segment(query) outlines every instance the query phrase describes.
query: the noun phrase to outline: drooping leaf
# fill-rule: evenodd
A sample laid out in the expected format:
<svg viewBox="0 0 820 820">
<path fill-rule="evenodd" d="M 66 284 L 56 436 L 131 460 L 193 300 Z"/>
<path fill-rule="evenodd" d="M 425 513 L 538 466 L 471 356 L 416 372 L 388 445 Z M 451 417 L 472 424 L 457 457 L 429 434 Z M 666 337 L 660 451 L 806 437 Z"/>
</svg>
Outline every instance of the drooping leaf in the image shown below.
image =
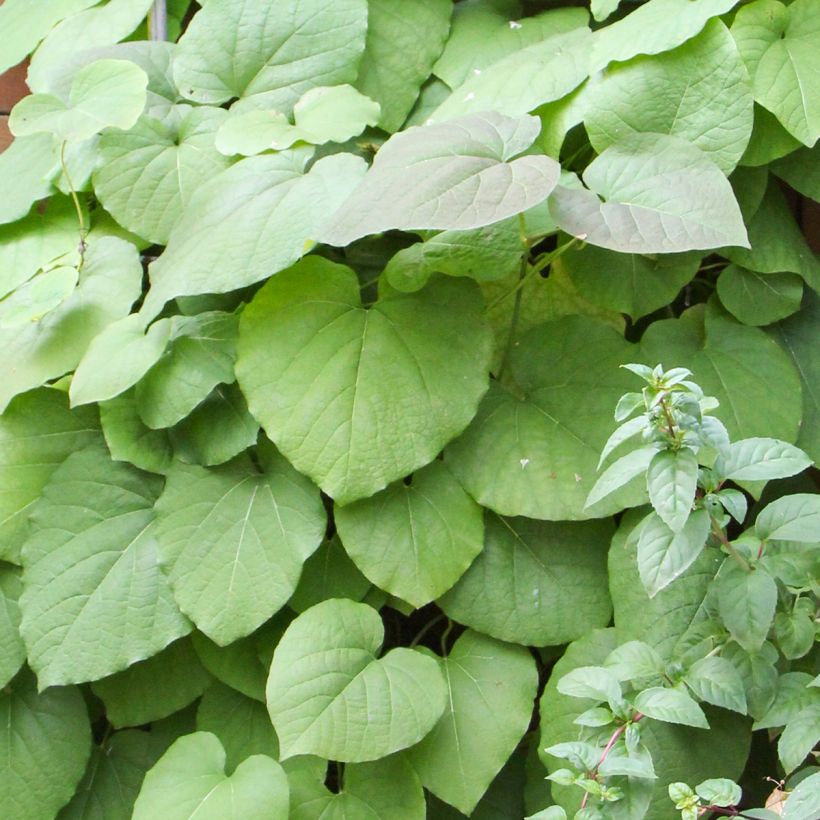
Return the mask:
<svg viewBox="0 0 820 820">
<path fill-rule="evenodd" d="M 728 266 L 722 271 L 717 283 L 717 292 L 724 307 L 741 322 L 754 326 L 767 325 L 791 315 L 798 311 L 803 293 L 803 283 L 799 276 L 792 273 L 779 273 L 761 274 L 733 264 Z"/>
<path fill-rule="evenodd" d="M 327 765 L 325 761 L 311 756 L 302 756 L 290 759 L 284 763 L 291 790 L 291 820 L 314 820 L 318 818 L 347 818 L 366 817 L 370 820 L 388 820 L 392 817 L 400 817 L 404 820 L 422 820 L 426 817 L 424 791 L 418 776 L 402 754 L 397 754 L 371 762 L 345 765 L 344 778 L 338 791 L 333 792 L 326 787 Z"/>
<path fill-rule="evenodd" d="M 0 329 L 0 346 L 5 351 L 0 367 L 0 411 L 16 395 L 64 374 L 77 366 L 92 340 L 111 323 L 125 316 L 140 292 L 142 272 L 136 247 L 125 241 L 114 237 L 101 237 L 89 243 L 78 287 L 61 305 L 38 321 L 19 328 Z"/>
<path fill-rule="evenodd" d="M 377 653 L 383 641 L 384 629 L 377 612 L 366 605 L 340 599 L 333 599 L 314 606 L 296 618 L 288 628 L 275 650 L 267 687 L 268 709 L 279 739 L 283 759 L 300 754 L 317 754 L 326 758 L 351 762 L 374 760 L 415 744 L 429 732 L 441 716 L 445 707 L 445 682 L 435 660 L 415 650 L 396 647 L 379 659 Z"/>
<path fill-rule="evenodd" d="M 0 720 L 5 729 L 0 740 L 0 813 L 5 817 L 23 820 L 38 820 L 45 817 L 53 817 L 64 804 L 68 802 L 83 774 L 91 745 L 91 735 L 86 705 L 78 687 L 51 688 L 39 694 L 34 676 L 26 669 L 0 692 Z"/>
<path fill-rule="evenodd" d="M 104 207 L 127 229 L 154 243 L 167 244 L 171 230 L 196 189 L 229 165 L 229 161 L 214 148 L 214 135 L 225 114 L 220 109 L 177 106 L 163 121 L 144 115 L 128 132 L 110 131 L 102 136 L 99 148 L 101 163 L 93 173 L 94 190 Z"/>
<path fill-rule="evenodd" d="M 111 461 L 103 446 L 94 445 L 70 455 L 52 474 L 39 499 L 33 504 L 29 536 L 23 547 L 24 592 L 20 600 L 22 619 L 21 629 L 28 651 L 29 663 L 36 672 L 40 686 L 94 680 L 113 673 L 155 653 L 192 628 L 174 603 L 168 582 L 159 570 L 156 541 L 151 531 L 153 504 L 159 492 L 159 480 L 122 463 Z"/>
<path fill-rule="evenodd" d="M 204 633 L 223 646 L 255 630 L 287 602 L 296 587 L 304 560 L 317 548 L 325 532 L 325 514 L 317 490 L 278 454 L 268 460 L 261 474 L 247 458 L 212 470 L 176 463 L 170 470 L 166 486 L 156 505 L 159 557 L 180 607 Z"/>
<path fill-rule="evenodd" d="M 240 325 L 237 377 L 255 417 L 287 458 L 341 504 L 371 495 L 396 479 L 431 461 L 446 443 L 466 426 L 486 388 L 490 348 L 489 331 L 481 321 L 478 294 L 473 283 L 446 278 L 435 281 L 419 293 L 385 298 L 366 311 L 360 304 L 358 281 L 351 270 L 313 256 L 269 281 L 244 311 Z"/>
<path fill-rule="evenodd" d="M 224 293 L 255 283 L 293 264 L 310 249 L 322 226 L 360 180 L 364 170 L 364 161 L 347 153 L 326 157 L 315 163 L 306 175 L 302 172 L 307 157 L 304 153 L 284 152 L 245 159 L 198 188 L 171 233 L 166 251 L 150 267 L 151 287 L 142 310 L 149 318 L 155 316 L 168 300 L 178 296 L 208 293 Z"/>
<path fill-rule="evenodd" d="M 115 728 L 137 726 L 168 717 L 192 703 L 205 691 L 212 679 L 200 662 L 187 637 L 171 644 L 162 651 L 146 660 L 139 661 L 120 672 L 92 683 L 92 690 L 105 704 L 106 717 Z"/>
<path fill-rule="evenodd" d="M 69 411 L 67 397 L 62 391 L 44 388 L 16 397 L 0 418 L 0 546 L 0 559 L 19 563 L 20 549 L 26 536 L 28 515 L 54 470 L 73 452 L 100 440 L 99 427 L 95 412 L 90 408 Z"/>
<path fill-rule="evenodd" d="M 134 64 L 124 60 L 100 60 L 80 70 L 75 76 L 67 102 L 51 94 L 34 94 L 24 98 L 14 107 L 8 126 L 17 137 L 42 132 L 54 133 L 60 140 L 84 140 L 110 126 L 123 129 L 129 129 L 137 120 L 145 105 L 146 99 L 147 74 Z"/>
<path fill-rule="evenodd" d="M 198 12 L 180 39 L 174 63 L 174 79 L 184 97 L 199 103 L 221 104 L 233 98 L 264 94 L 267 105 L 288 112 L 298 98 L 311 87 L 351 82 L 355 79 L 359 60 L 364 49 L 367 24 L 367 5 L 365 0 L 284 0 L 273 15 L 266 0 L 216 0 Z"/>
<path fill-rule="evenodd" d="M 820 134 L 820 93 L 817 88 L 816 76 L 820 68 L 820 60 L 814 47 L 820 28 L 820 15 L 815 4 L 809 0 L 798 0 L 788 6 L 774 0 L 759 0 L 740 11 L 734 21 L 732 30 L 751 75 L 755 99 L 775 115 L 785 128 L 805 145 L 812 147 Z"/>
<path fill-rule="evenodd" d="M 562 229 L 595 245 L 621 252 L 645 254 L 678 252 L 730 245 L 748 246 L 746 231 L 730 185 L 718 167 L 698 148 L 681 138 L 664 134 L 632 133 L 610 146 L 588 166 L 582 176 L 589 189 L 556 188 L 550 200 L 550 212 Z"/>
<path fill-rule="evenodd" d="M 503 515 L 516 515 L 553 520 L 586 518 L 636 504 L 645 499 L 645 481 L 614 494 L 609 501 L 585 512 L 586 499 L 596 480 L 598 456 L 612 429 L 612 409 L 621 395 L 632 387 L 632 378 L 618 366 L 635 359 L 629 345 L 616 331 L 597 320 L 582 316 L 570 316 L 533 328 L 510 350 L 510 373 L 517 386 L 511 391 L 494 382 L 479 408 L 479 412 L 465 433 L 446 449 L 445 461 L 466 489 L 479 503 Z"/>
<path fill-rule="evenodd" d="M 334 245 L 346 245 L 356 239 L 390 229 L 472 229 L 493 223 L 522 212 L 546 199 L 557 183 L 560 169 L 555 161 L 545 156 L 528 155 L 516 157 L 531 145 L 538 132 L 538 121 L 533 117 L 511 118 L 493 112 L 463 117 L 453 121 L 412 128 L 393 136 L 382 146 L 364 180 L 341 206 L 337 214 L 318 236 L 321 240 Z M 408 187 L 407 178 L 415 178 L 416 184 Z"/>
<path fill-rule="evenodd" d="M 734 40 L 725 25 L 718 20 L 710 20 L 700 34 L 674 49 L 652 56 L 639 56 L 626 63 L 609 67 L 602 81 L 593 86 L 584 121 L 592 144 L 598 153 L 634 132 L 654 132 L 682 137 L 699 148 L 727 175 L 738 163 L 750 138 L 753 124 L 753 101 L 748 76 Z M 651 100 L 651 104 L 635 105 L 635 99 Z"/>
<path fill-rule="evenodd" d="M 178 739 L 146 775 L 134 807 L 133 820 L 153 820 L 159 817 L 169 820 L 242 820 L 265 820 L 288 815 L 289 791 L 286 775 L 279 763 L 265 755 L 254 755 L 244 760 L 229 777 L 225 773 L 226 751 L 215 734 L 200 731 Z"/>
<path fill-rule="evenodd" d="M 334 517 L 338 532 L 345 549 L 358 567 L 378 587 L 418 607 L 425 605 L 451 588 L 481 551 L 484 543 L 484 532 L 481 509 L 466 493 L 442 462 L 434 462 L 415 474 L 410 486 L 398 481 L 374 496 L 336 509 Z"/>
<path fill-rule="evenodd" d="M 591 507 L 605 499 L 622 488 L 635 478 L 639 476 L 644 476 L 650 466 L 660 454 L 655 446 L 649 445 L 632 451 L 615 461 L 603 471 L 591 489 L 587 498 L 585 507 Z"/>
<path fill-rule="evenodd" d="M 418 772 L 425 787 L 441 799 L 469 815 L 515 748 L 529 724 L 537 688 L 537 677 L 533 657 L 522 647 L 508 645 L 468 630 L 460 636 L 446 657 L 440 663 L 447 682 L 449 700 L 444 713 L 430 734 L 408 752 L 408 758 Z"/>
<path fill-rule="evenodd" d="M 58 820 L 130 820 L 136 799 L 146 773 L 156 762 L 163 750 L 153 733 L 135 730 L 127 730 L 114 734 L 100 745 L 93 747 L 85 774 L 71 800 L 57 815 Z"/>
<path fill-rule="evenodd" d="M 785 442 L 770 438 L 755 437 L 740 440 L 731 443 L 727 451 L 720 456 L 714 466 L 720 478 L 744 481 L 768 480 L 789 477 L 798 473 L 811 465 L 811 459 L 798 448 Z"/>
<path fill-rule="evenodd" d="M 538 646 L 562 644 L 608 622 L 610 615 L 610 601 L 606 590 L 605 547 L 611 533 L 609 522 L 558 523 L 538 522 L 522 518 L 504 518 L 487 512 L 484 549 L 462 578 L 440 601 L 440 605 L 450 617 L 479 631 L 510 642 Z"/>
<path fill-rule="evenodd" d="M 771 166 L 771 171 L 780 178 L 786 181 L 791 187 L 805 196 L 816 201 L 820 201 L 820 152 L 806 147 L 801 148 L 774 162 Z"/>
<path fill-rule="evenodd" d="M 0 687 L 4 687 L 17 673 L 25 661 L 26 657 L 25 647 L 19 632 L 20 616 L 18 601 L 22 588 L 19 568 L 0 563 Z"/>
<path fill-rule="evenodd" d="M 217 736 L 226 751 L 226 772 L 230 774 L 248 757 L 255 755 L 266 755 L 276 760 L 278 756 L 278 742 L 264 703 L 246 696 L 220 683 L 214 683 L 204 693 L 197 711 L 196 726 L 198 731 L 211 733 Z"/>
<path fill-rule="evenodd" d="M 653 323 L 641 339 L 641 360 L 645 362 L 664 362 L 686 367 L 696 374 L 697 381 L 707 395 L 715 396 L 721 403 L 714 415 L 724 423 L 732 439 L 760 436 L 774 437 L 789 442 L 797 438 L 802 403 L 799 378 L 794 367 L 785 354 L 761 330 L 742 325 L 726 314 L 712 301 L 703 313 L 699 308 L 690 309 L 679 320 L 664 320 Z M 769 384 L 779 384 L 775 394 L 769 389 Z"/>
<path fill-rule="evenodd" d="M 418 95 L 421 85 L 429 76 L 434 62 L 439 56 L 447 38 L 453 6 L 448 0 L 433 0 L 421 4 L 411 0 L 369 0 L 365 48 L 355 86 L 381 106 L 380 127 L 389 132 L 398 130 L 407 117 Z"/>
</svg>

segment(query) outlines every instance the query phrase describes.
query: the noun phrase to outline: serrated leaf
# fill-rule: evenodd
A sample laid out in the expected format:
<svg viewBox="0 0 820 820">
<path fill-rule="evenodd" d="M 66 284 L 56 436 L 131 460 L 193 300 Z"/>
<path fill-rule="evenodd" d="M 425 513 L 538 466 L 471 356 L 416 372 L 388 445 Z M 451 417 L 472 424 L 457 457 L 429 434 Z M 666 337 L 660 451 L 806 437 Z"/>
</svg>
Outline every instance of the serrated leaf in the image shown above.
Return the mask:
<svg viewBox="0 0 820 820">
<path fill-rule="evenodd" d="M 0 693 L 0 719 L 5 727 L 0 744 L 0 810 L 5 817 L 23 820 L 33 820 L 54 815 L 70 798 L 83 774 L 91 745 L 91 734 L 86 706 L 80 690 L 76 687 L 54 688 L 38 693 L 34 676 L 26 669 Z"/>
<path fill-rule="evenodd" d="M 431 461 L 446 443 L 466 426 L 486 388 L 490 349 L 489 331 L 480 319 L 479 295 L 473 284 L 462 280 L 439 279 L 417 294 L 387 297 L 368 310 L 361 307 L 358 282 L 350 269 L 313 256 L 267 283 L 245 310 L 240 323 L 238 378 L 253 413 L 285 456 L 340 504 L 371 495 L 392 481 Z M 390 407 L 402 407 L 401 414 L 388 411 Z"/>
<path fill-rule="evenodd" d="M 757 730 L 784 726 L 816 698 L 816 693 L 812 692 L 812 679 L 809 674 L 801 672 L 788 672 L 781 675 L 777 683 L 777 691 L 774 699 L 766 713 L 756 720 L 753 728 Z"/>
<path fill-rule="evenodd" d="M 20 549 L 25 539 L 29 513 L 55 469 L 73 452 L 100 440 L 99 423 L 92 408 L 69 410 L 67 396 L 61 391 L 44 387 L 15 398 L 0 418 L 0 516 L 0 558 L 16 563 L 20 561 Z"/>
<path fill-rule="evenodd" d="M 755 522 L 755 534 L 763 540 L 788 540 L 809 543 L 815 542 L 820 531 L 820 496 L 808 493 L 799 493 L 781 497 L 768 505 L 761 511 Z"/>
<path fill-rule="evenodd" d="M 391 133 L 399 129 L 412 108 L 422 84 L 430 74 L 433 64 L 444 46 L 450 27 L 450 18 L 453 8 L 449 0 L 434 0 L 421 4 L 414 0 L 368 0 L 367 37 L 356 83 L 357 88 L 382 106 L 378 124 L 383 129 Z"/>
<path fill-rule="evenodd" d="M 613 672 L 620 681 L 651 677 L 659 675 L 663 667 L 663 661 L 653 647 L 641 641 L 633 640 L 620 645 L 607 656 L 604 666 Z"/>
<path fill-rule="evenodd" d="M 153 504 L 159 492 L 159 480 L 124 464 L 111 461 L 104 447 L 96 445 L 72 454 L 56 469 L 33 508 L 29 536 L 23 547 L 24 592 L 19 601 L 23 617 L 21 627 L 31 665 L 42 688 L 57 684 L 94 680 L 113 673 L 155 653 L 192 628 L 177 608 L 166 580 L 158 568 L 157 546 L 151 531 Z"/>
<path fill-rule="evenodd" d="M 747 707 L 743 681 L 733 664 L 721 657 L 714 656 L 700 659 L 691 666 L 684 679 L 698 698 L 711 704 L 745 714 Z"/>
<path fill-rule="evenodd" d="M 200 820 L 259 820 L 286 815 L 289 803 L 289 790 L 286 776 L 281 766 L 271 758 L 264 755 L 255 755 L 244 760 L 230 777 L 225 774 L 226 753 L 218 738 L 209 732 L 197 732 L 178 739 L 147 774 L 134 807 L 133 820 L 153 820 L 158 817 L 174 820 L 189 820 L 195 816 Z"/>
<path fill-rule="evenodd" d="M 310 250 L 322 226 L 360 180 L 365 170 L 364 161 L 352 155 L 342 154 L 322 158 L 313 165 L 308 173 L 302 173 L 307 155 L 296 151 L 244 159 L 198 188 L 171 233 L 166 251 L 150 267 L 151 288 L 141 311 L 149 317 L 156 316 L 167 301 L 177 296 L 227 292 L 255 283 L 291 265 Z"/>
<path fill-rule="evenodd" d="M 656 513 L 673 532 L 678 533 L 683 529 L 691 513 L 697 487 L 698 469 L 698 459 L 691 449 L 685 447 L 678 450 L 664 450 L 655 454 L 647 468 L 647 483 L 650 500 Z"/>
<path fill-rule="evenodd" d="M 366 0 L 286 0 L 272 16 L 266 0 L 217 0 L 198 12 L 180 39 L 174 62 L 174 79 L 184 97 L 200 103 L 221 104 L 233 98 L 264 94 L 265 104 L 288 113 L 300 96 L 311 87 L 351 82 L 355 79 L 358 63 L 364 49 L 367 23 Z"/>
<path fill-rule="evenodd" d="M 266 462 L 264 473 L 256 470 L 248 458 L 212 470 L 176 463 L 170 470 L 165 488 L 156 505 L 159 557 L 180 607 L 196 624 L 198 628 L 222 646 L 254 631 L 286 603 L 296 587 L 304 561 L 319 545 L 325 532 L 326 518 L 317 490 L 279 455 Z"/>
<path fill-rule="evenodd" d="M 341 599 L 332 599 L 315 606 L 298 616 L 289 626 L 274 652 L 267 688 L 268 709 L 279 738 L 283 759 L 300 754 L 317 754 L 324 757 L 349 762 L 374 760 L 415 744 L 433 728 L 445 709 L 445 686 L 442 673 L 433 659 L 417 651 L 403 648 L 392 649 L 379 659 L 377 654 L 384 638 L 384 629 L 377 612 L 368 606 Z"/>
<path fill-rule="evenodd" d="M 99 147 L 100 163 L 93 175 L 94 190 L 104 207 L 126 228 L 154 243 L 167 244 L 172 228 L 190 199 L 194 190 L 228 166 L 229 162 L 214 148 L 214 135 L 225 114 L 219 109 L 176 106 L 162 121 L 145 114 L 128 132 L 109 131 L 102 136 Z"/>
<path fill-rule="evenodd" d="M 200 662 L 192 647 L 190 639 L 184 638 L 173 643 L 157 654 L 145 660 L 137 662 L 120 672 L 92 683 L 92 692 L 104 702 L 107 720 L 116 728 L 138 726 L 171 716 L 200 697 L 212 680 Z"/>
<path fill-rule="evenodd" d="M 726 174 L 732 171 L 743 154 L 752 132 L 753 120 L 753 100 L 748 75 L 734 41 L 725 25 L 720 20 L 710 20 L 700 34 L 672 50 L 666 50 L 652 57 L 638 57 L 626 63 L 609 67 L 601 81 L 593 86 L 584 121 L 592 144 L 599 153 L 628 134 L 651 132 L 669 134 L 688 140 L 699 148 Z M 634 105 L 635 98 L 651 100 L 651 105 Z"/>
<path fill-rule="evenodd" d="M 469 816 L 522 737 L 529 723 L 537 687 L 537 675 L 532 656 L 522 647 L 508 645 L 468 630 L 460 636 L 446 657 L 440 663 L 446 680 L 449 697 L 444 713 L 428 736 L 406 754 L 418 773 L 425 787 L 441 799 Z"/>
<path fill-rule="evenodd" d="M 691 514 L 679 533 L 674 533 L 656 513 L 652 513 L 642 526 L 637 544 L 637 562 L 641 580 L 649 596 L 653 597 L 687 570 L 698 557 L 704 547 L 710 526 L 709 512 L 702 509 Z"/>
<path fill-rule="evenodd" d="M 483 550 L 455 586 L 439 600 L 439 605 L 453 619 L 498 639 L 526 645 L 559 645 L 609 621 L 610 603 L 607 595 L 603 548 L 612 531 L 609 522 L 539 522 L 521 518 L 505 518 L 489 512 L 485 516 L 485 542 Z"/>
<path fill-rule="evenodd" d="M 588 699 L 616 704 L 622 700 L 622 691 L 620 683 L 614 672 L 602 666 L 584 666 L 575 668 L 560 678 L 557 682 L 557 691 L 562 694 L 578 698 Z"/>
<path fill-rule="evenodd" d="M 714 466 L 720 478 L 744 481 L 769 480 L 788 477 L 796 474 L 810 466 L 812 462 L 804 452 L 795 446 L 773 438 L 753 437 L 731 443 L 726 453 L 721 455 Z"/>
<path fill-rule="evenodd" d="M 633 702 L 636 709 L 651 718 L 667 722 L 708 729 L 709 724 L 702 710 L 692 698 L 684 692 L 680 690 L 661 687 L 653 687 L 641 691 L 635 697 Z"/>
<path fill-rule="evenodd" d="M 550 212 L 562 229 L 593 244 L 616 251 L 641 254 L 677 252 L 731 245 L 748 246 L 746 231 L 730 185 L 718 167 L 696 147 L 680 138 L 667 135 L 635 133 L 625 137 L 609 147 L 586 168 L 583 177 L 588 189 L 575 189 L 559 186 L 550 198 Z"/>
<path fill-rule="evenodd" d="M 590 491 L 586 501 L 585 508 L 593 506 L 615 492 L 620 489 L 634 478 L 644 474 L 658 454 L 658 450 L 653 446 L 644 446 L 620 458 L 609 466 L 600 476 Z"/>
<path fill-rule="evenodd" d="M 777 586 L 773 578 L 763 569 L 747 571 L 729 557 L 722 567 L 716 579 L 716 592 L 720 616 L 734 639 L 745 649 L 751 652 L 759 649 L 765 640 L 773 620 L 777 601 Z"/>
<path fill-rule="evenodd" d="M 464 573 L 484 546 L 484 531 L 481 508 L 469 497 L 442 462 L 434 462 L 415 474 L 410 486 L 398 481 L 374 496 L 335 509 L 334 517 L 338 533 L 348 554 L 363 573 L 381 589 L 420 608 L 449 590 Z"/>
<path fill-rule="evenodd" d="M 411 128 L 393 136 L 382 146 L 364 179 L 318 236 L 322 241 L 339 246 L 348 244 L 358 238 L 396 228 L 404 230 L 429 229 L 467 230 L 491 224 L 524 211 L 545 200 L 558 181 L 560 167 L 550 157 L 531 155 L 518 156 L 532 144 L 539 130 L 538 119 L 531 117 L 510 118 L 494 112 L 463 117 L 453 121 Z M 418 183 L 410 187 L 406 183 L 409 176 Z"/>
<path fill-rule="evenodd" d="M 125 60 L 99 60 L 83 68 L 75 75 L 67 103 L 52 94 L 34 94 L 24 98 L 15 106 L 9 119 L 9 128 L 17 137 L 46 131 L 54 134 L 62 141 L 87 139 L 107 127 L 127 129 L 134 125 L 145 106 L 146 98 L 147 75 L 137 65 Z"/>
<path fill-rule="evenodd" d="M 733 640 L 721 651 L 721 656 L 732 663 L 738 671 L 744 682 L 749 716 L 760 718 L 768 711 L 775 697 L 778 681 L 778 671 L 775 665 L 778 659 L 777 649 L 766 640 L 759 651 L 748 652 Z"/>
</svg>

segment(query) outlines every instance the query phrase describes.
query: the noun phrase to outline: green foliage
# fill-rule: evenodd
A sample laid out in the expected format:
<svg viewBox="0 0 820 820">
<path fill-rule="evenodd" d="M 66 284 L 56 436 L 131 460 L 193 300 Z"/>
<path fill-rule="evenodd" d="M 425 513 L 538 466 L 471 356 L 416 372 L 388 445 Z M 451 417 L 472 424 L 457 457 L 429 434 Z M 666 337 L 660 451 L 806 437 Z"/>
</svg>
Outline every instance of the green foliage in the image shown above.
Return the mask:
<svg viewBox="0 0 820 820">
<path fill-rule="evenodd" d="M 26 96 L 8 120 L 16 139 L 0 157 L 0 713 L 0 817 L 12 820 L 282 819 L 666 820 L 714 815 L 812 820 L 820 815 L 818 627 L 820 504 L 813 464 L 820 455 L 819 263 L 799 217 L 820 193 L 820 8 L 815 0 L 408 0 L 54 0 L 0 4 L 0 73 L 29 55 Z M 168 11 L 167 42 L 145 39 L 161 5 Z"/>
</svg>

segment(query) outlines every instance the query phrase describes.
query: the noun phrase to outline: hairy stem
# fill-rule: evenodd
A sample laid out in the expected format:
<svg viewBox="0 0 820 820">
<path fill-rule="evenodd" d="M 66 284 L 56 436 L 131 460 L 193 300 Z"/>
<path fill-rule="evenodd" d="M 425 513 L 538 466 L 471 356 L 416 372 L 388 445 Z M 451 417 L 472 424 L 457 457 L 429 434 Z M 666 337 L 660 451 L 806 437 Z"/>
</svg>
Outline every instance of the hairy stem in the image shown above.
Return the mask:
<svg viewBox="0 0 820 820">
<path fill-rule="evenodd" d="M 599 768 L 604 762 L 618 740 L 626 730 L 628 723 L 624 723 L 616 728 L 610 737 L 595 767 L 589 774 L 592 779 L 597 778 Z M 644 717 L 643 713 L 637 712 L 630 723 L 636 723 Z M 589 792 L 585 792 L 581 805 L 582 810 L 586 806 L 589 796 Z"/>
</svg>

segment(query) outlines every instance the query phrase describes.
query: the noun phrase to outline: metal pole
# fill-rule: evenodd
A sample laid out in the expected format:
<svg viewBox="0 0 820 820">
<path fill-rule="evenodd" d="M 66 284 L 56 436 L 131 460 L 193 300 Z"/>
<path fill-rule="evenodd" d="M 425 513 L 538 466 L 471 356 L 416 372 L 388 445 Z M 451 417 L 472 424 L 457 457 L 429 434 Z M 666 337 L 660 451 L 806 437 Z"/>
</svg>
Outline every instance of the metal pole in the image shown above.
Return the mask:
<svg viewBox="0 0 820 820">
<path fill-rule="evenodd" d="M 153 6 L 149 14 L 149 36 L 151 40 L 157 40 L 164 41 L 168 39 L 166 0 L 154 0 Z"/>
</svg>

